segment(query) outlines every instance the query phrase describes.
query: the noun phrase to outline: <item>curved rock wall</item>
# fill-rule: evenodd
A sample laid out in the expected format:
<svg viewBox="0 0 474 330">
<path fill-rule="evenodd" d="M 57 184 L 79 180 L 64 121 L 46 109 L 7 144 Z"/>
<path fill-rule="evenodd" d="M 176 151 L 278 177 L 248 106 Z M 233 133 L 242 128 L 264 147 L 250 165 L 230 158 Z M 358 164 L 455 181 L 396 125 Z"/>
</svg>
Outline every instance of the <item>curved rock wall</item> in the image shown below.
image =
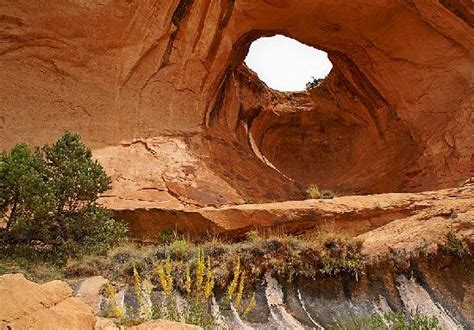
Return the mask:
<svg viewBox="0 0 474 330">
<path fill-rule="evenodd" d="M 275 102 L 275 93 L 268 91 L 270 100 L 253 122 L 253 133 L 263 155 L 279 169 L 295 180 L 309 184 L 314 183 L 342 192 L 370 193 L 392 191 L 415 191 L 451 186 L 460 182 L 474 170 L 473 129 L 473 39 L 464 35 L 463 30 L 472 35 L 473 22 L 469 18 L 461 19 L 451 9 L 436 2 L 415 1 L 396 4 L 365 4 L 359 1 L 343 5 L 313 2 L 302 12 L 296 10 L 296 18 L 282 18 L 277 9 L 270 15 L 275 21 L 269 30 L 279 31 L 306 43 L 327 51 L 335 67 L 323 86 L 306 94 L 284 95 Z M 257 100 L 261 99 L 261 92 L 252 87 L 249 93 Z M 286 13 L 296 8 L 286 1 Z M 248 109 L 255 111 L 259 106 L 253 103 Z"/>
<path fill-rule="evenodd" d="M 55 139 L 65 130 L 78 131 L 96 150 L 122 141 L 164 135 L 215 132 L 242 154 L 254 153 L 253 159 L 268 167 L 258 175 L 281 176 L 276 182 L 292 179 L 304 183 L 314 183 L 343 192 L 416 191 L 454 186 L 474 173 L 474 139 L 473 96 L 474 46 L 472 10 L 462 1 L 367 1 L 338 2 L 323 0 L 170 0 L 166 1 L 50 0 L 35 2 L 22 0 L 1 3 L 0 43 L 0 146 L 6 148 L 20 141 L 38 144 Z M 281 33 L 328 52 L 335 68 L 323 86 L 309 93 L 294 95 L 272 92 L 248 72 L 241 64 L 251 42 L 259 36 Z M 217 148 L 200 149 L 198 160 L 220 170 L 219 175 L 233 187 L 240 180 L 226 165 L 225 157 L 215 157 L 215 153 L 228 154 L 222 145 Z M 251 193 L 261 183 L 253 181 L 240 190 L 241 197 L 261 198 L 266 193 Z M 288 196 L 297 194 L 297 188 L 291 188 Z M 283 189 L 289 184 L 271 183 Z"/>
</svg>

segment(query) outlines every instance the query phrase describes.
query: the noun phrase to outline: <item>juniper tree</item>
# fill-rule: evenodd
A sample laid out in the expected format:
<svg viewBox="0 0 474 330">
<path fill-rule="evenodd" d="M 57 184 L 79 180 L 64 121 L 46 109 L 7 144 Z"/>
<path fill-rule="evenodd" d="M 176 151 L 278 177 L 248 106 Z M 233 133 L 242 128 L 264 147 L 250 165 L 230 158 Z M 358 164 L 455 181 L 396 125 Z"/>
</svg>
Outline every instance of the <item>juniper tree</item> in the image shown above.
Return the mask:
<svg viewBox="0 0 474 330">
<path fill-rule="evenodd" d="M 51 252 L 56 256 L 64 258 L 77 256 L 86 253 L 102 253 L 125 238 L 126 229 L 124 225 L 113 220 L 111 212 L 96 203 L 100 195 L 110 188 L 111 181 L 100 164 L 92 159 L 92 153 L 81 141 L 78 134 L 67 133 L 54 144 L 32 150 L 25 144 L 16 145 L 9 153 L 2 153 L 0 159 L 0 208 L 5 224 L 3 231 L 3 243 L 10 246 L 26 246 L 38 250 Z"/>
</svg>

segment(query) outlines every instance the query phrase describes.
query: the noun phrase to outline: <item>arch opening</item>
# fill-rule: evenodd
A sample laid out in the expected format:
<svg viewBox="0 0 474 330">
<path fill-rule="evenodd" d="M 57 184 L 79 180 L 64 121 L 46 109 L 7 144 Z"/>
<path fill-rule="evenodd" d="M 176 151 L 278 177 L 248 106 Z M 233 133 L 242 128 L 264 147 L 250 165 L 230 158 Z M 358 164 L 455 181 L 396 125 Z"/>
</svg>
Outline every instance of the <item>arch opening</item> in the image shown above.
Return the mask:
<svg viewBox="0 0 474 330">
<path fill-rule="evenodd" d="M 269 37 L 262 37 L 254 41 L 251 45 L 245 60 L 245 64 L 258 75 L 259 79 L 272 89 L 285 92 L 296 92 L 305 90 L 309 86 L 313 86 L 328 75 L 333 66 L 326 52 L 322 51 L 280 34 Z"/>
<path fill-rule="evenodd" d="M 248 126 L 253 152 L 266 164 L 287 178 L 304 186 L 315 185 L 335 191 L 339 194 L 359 194 L 398 191 L 405 166 L 414 156 L 410 144 L 411 139 L 405 125 L 394 125 L 390 106 L 363 72 L 346 54 L 332 51 L 331 57 L 334 62 L 334 67 L 325 52 L 280 34 L 271 37 L 262 33 L 260 39 L 253 39 L 244 62 L 254 73 L 244 69 L 239 79 L 245 87 L 243 107 L 245 115 L 240 114 L 239 119 L 245 118 Z M 395 132 L 388 140 L 383 133 L 389 131 Z M 380 175 L 386 179 L 380 180 Z"/>
</svg>

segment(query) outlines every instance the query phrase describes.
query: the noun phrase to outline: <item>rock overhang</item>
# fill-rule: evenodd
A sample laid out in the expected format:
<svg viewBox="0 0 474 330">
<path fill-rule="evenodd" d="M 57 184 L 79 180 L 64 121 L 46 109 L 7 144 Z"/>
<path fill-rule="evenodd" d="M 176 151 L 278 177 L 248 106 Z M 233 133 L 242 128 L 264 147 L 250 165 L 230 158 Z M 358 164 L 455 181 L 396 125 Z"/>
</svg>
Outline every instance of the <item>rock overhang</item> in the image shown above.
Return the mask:
<svg viewBox="0 0 474 330">
<path fill-rule="evenodd" d="M 224 204 L 301 197 L 306 184 L 313 183 L 344 193 L 371 193 L 397 191 L 420 191 L 454 186 L 473 173 L 472 74 L 472 21 L 459 13 L 457 1 L 447 3 L 414 1 L 384 2 L 359 1 L 339 3 L 307 0 L 263 1 L 184 1 L 110 2 L 95 5 L 93 1 L 76 3 L 48 2 L 43 5 L 17 3 L 6 6 L 1 30 L 8 40 L 2 47 L 3 66 L 2 147 L 22 141 L 37 144 L 52 140 L 66 130 L 78 131 L 99 155 L 106 146 L 117 146 L 121 141 L 178 135 L 186 142 L 188 135 L 202 135 L 199 143 L 192 143 L 195 162 L 204 164 L 229 187 L 232 197 L 215 197 Z M 265 87 L 242 64 L 251 42 L 259 37 L 282 34 L 327 52 L 335 67 L 322 87 L 306 93 L 293 94 L 277 93 Z M 225 167 L 229 156 L 245 160 L 237 174 Z M 182 184 L 196 188 L 196 184 L 172 174 Z M 163 172 L 156 171 L 157 180 L 161 180 Z M 257 179 L 246 178 L 251 171 Z M 111 164 L 111 169 L 127 165 Z M 161 148 L 164 157 L 169 150 Z"/>
</svg>

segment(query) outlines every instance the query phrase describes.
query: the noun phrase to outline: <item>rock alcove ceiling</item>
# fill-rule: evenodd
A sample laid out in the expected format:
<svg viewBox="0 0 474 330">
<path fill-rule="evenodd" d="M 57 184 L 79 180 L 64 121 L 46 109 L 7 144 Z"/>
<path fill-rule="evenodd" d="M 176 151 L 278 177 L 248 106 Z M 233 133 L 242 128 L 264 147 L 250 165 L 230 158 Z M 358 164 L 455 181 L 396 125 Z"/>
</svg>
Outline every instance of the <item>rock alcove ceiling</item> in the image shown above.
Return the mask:
<svg viewBox="0 0 474 330">
<path fill-rule="evenodd" d="M 472 9 L 465 8 L 462 1 L 443 2 L 414 0 L 390 1 L 258 0 L 81 1 L 50 0 L 41 2 L 19 1 L 3 4 L 0 25 L 1 46 L 0 131 L 2 149 L 21 141 L 36 144 L 53 141 L 65 130 L 78 131 L 113 177 L 113 188 L 104 200 L 115 208 L 124 209 L 134 207 L 182 208 L 303 198 L 306 184 L 314 183 L 342 194 L 420 191 L 453 187 L 474 174 L 473 56 L 474 42 Z M 251 42 L 260 37 L 282 34 L 327 52 L 334 67 L 322 86 L 309 92 L 285 93 L 268 89 L 243 63 Z"/>
</svg>

